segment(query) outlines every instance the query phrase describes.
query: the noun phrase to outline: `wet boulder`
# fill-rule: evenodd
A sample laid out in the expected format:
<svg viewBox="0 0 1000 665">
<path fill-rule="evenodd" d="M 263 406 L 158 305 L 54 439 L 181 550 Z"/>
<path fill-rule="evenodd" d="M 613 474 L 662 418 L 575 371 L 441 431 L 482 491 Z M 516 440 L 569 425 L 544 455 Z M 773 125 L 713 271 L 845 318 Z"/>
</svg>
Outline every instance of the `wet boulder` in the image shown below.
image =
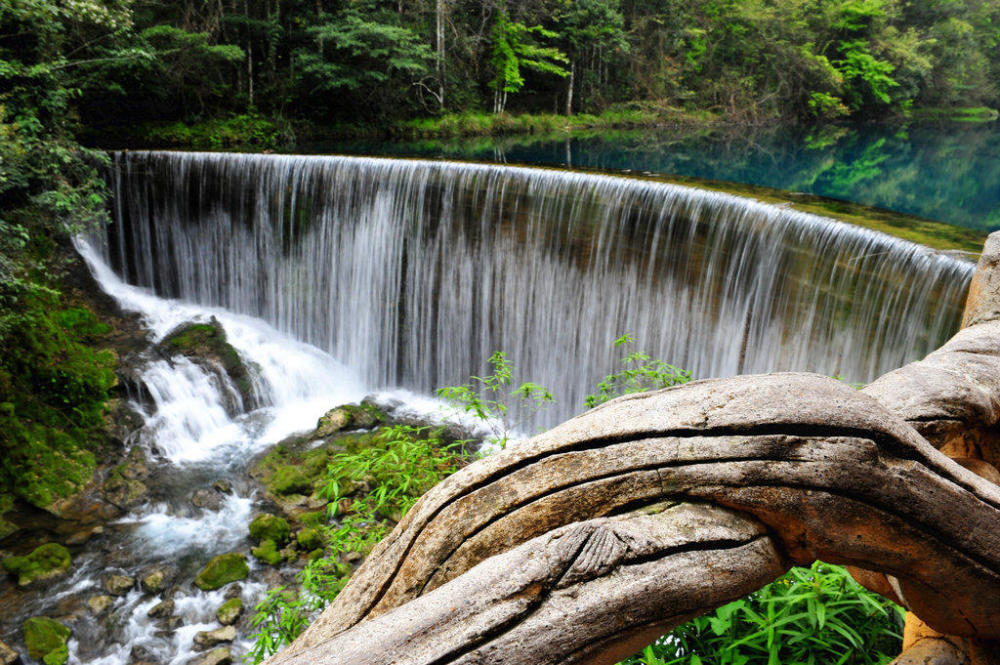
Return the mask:
<svg viewBox="0 0 1000 665">
<path fill-rule="evenodd" d="M 245 579 L 249 573 L 249 567 L 243 554 L 232 552 L 213 557 L 196 577 L 195 582 L 196 586 L 205 591 L 218 589 L 232 582 Z"/>
<path fill-rule="evenodd" d="M 209 631 L 201 631 L 195 634 L 194 639 L 194 644 L 199 648 L 207 648 L 214 647 L 220 644 L 233 642 L 236 638 L 236 630 L 231 624 L 217 629 Z"/>
<path fill-rule="evenodd" d="M 171 599 L 168 599 L 154 606 L 147 611 L 147 616 L 153 618 L 162 619 L 170 617 L 173 615 L 175 608 L 175 601 Z"/>
<path fill-rule="evenodd" d="M 157 347 L 168 357 L 180 355 L 199 365 L 206 371 L 224 380 L 234 388 L 239 398 L 238 402 L 225 405 L 231 416 L 246 412 L 258 406 L 249 369 L 236 350 L 227 340 L 225 330 L 216 318 L 212 317 L 208 323 L 190 323 L 184 324 L 167 334 Z"/>
<path fill-rule="evenodd" d="M 37 588 L 63 578 L 68 574 L 72 564 L 72 559 L 69 551 L 63 546 L 57 543 L 48 543 L 38 547 L 26 556 L 16 556 L 8 557 L 2 560 L 2 566 L 9 573 L 18 577 L 18 586 L 24 588 Z"/>
<path fill-rule="evenodd" d="M 249 525 L 250 536 L 256 541 L 261 542 L 267 540 L 273 541 L 277 544 L 283 544 L 289 540 L 290 536 L 290 526 L 286 520 L 275 515 L 265 513 L 257 516 Z"/>
<path fill-rule="evenodd" d="M 370 429 L 386 421 L 386 417 L 383 411 L 373 403 L 365 401 L 359 405 L 353 404 L 346 404 L 331 409 L 318 419 L 316 428 L 310 437 L 317 439 L 326 438 L 334 434 L 344 431 L 360 429 Z"/>
<path fill-rule="evenodd" d="M 46 665 L 64 665 L 68 658 L 68 641 L 72 633 L 68 627 L 59 622 L 47 617 L 34 617 L 26 620 L 23 625 L 24 638 L 29 657 L 33 659 L 42 661 Z"/>
<path fill-rule="evenodd" d="M 202 488 L 195 491 L 191 497 L 191 504 L 198 508 L 218 511 L 222 505 L 223 497 L 219 492 L 210 489 Z"/>
<path fill-rule="evenodd" d="M 15 665 L 21 662 L 20 655 L 13 649 L 1 640 L 0 641 L 0 665 Z"/>
<path fill-rule="evenodd" d="M 142 502 L 148 491 L 147 485 L 143 482 L 150 474 L 144 454 L 140 448 L 134 447 L 124 461 L 110 469 L 102 488 L 105 500 L 123 510 L 134 507 Z"/>
</svg>

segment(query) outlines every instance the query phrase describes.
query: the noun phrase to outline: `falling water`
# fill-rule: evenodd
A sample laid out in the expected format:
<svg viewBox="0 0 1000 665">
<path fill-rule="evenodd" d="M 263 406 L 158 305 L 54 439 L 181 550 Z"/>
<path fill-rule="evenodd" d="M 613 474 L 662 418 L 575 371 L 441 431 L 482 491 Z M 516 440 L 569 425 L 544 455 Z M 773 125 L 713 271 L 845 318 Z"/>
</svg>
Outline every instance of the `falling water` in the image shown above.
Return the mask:
<svg viewBox="0 0 1000 665">
<path fill-rule="evenodd" d="M 832 220 L 724 194 L 644 180 L 551 170 L 422 161 L 339 157 L 130 152 L 115 155 L 112 177 L 117 216 L 102 247 L 108 260 L 126 282 L 151 288 L 158 294 L 263 319 L 282 332 L 325 351 L 356 371 L 367 386 L 403 386 L 424 392 L 483 372 L 490 353 L 502 348 L 517 365 L 520 376 L 548 386 L 560 402 L 549 423 L 575 414 L 599 378 L 617 366 L 620 354 L 611 341 L 629 331 L 643 350 L 703 377 L 781 370 L 808 370 L 864 382 L 931 351 L 956 329 L 972 266 L 911 243 Z"/>
</svg>

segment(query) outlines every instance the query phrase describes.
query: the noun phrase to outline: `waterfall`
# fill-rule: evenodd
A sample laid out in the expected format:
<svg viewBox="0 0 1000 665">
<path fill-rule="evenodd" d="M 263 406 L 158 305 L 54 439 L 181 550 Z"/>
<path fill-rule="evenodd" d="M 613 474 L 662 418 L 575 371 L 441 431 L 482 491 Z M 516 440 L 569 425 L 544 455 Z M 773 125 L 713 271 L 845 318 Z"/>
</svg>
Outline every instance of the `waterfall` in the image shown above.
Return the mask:
<svg viewBox="0 0 1000 665">
<path fill-rule="evenodd" d="M 548 425 L 582 410 L 584 397 L 621 359 L 611 342 L 626 331 L 637 339 L 637 347 L 702 377 L 784 370 L 807 370 L 864 382 L 931 351 L 956 330 L 973 266 L 915 244 L 836 221 L 738 197 L 647 180 L 554 170 L 428 161 L 343 157 L 151 152 L 116 153 L 110 177 L 115 201 L 115 222 L 98 244 L 121 279 L 163 296 L 259 318 L 297 340 L 318 347 L 357 372 L 368 387 L 400 386 L 425 392 L 487 372 L 486 358 L 503 349 L 518 368 L 518 377 L 550 387 L 559 404 L 546 418 Z"/>
</svg>

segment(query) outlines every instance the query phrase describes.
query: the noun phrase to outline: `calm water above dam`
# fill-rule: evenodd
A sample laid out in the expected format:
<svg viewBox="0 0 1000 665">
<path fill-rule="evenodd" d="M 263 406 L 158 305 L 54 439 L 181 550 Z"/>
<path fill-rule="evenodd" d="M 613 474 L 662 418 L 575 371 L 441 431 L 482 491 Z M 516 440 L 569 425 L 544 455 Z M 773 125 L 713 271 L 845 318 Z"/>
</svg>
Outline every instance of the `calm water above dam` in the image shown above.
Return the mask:
<svg viewBox="0 0 1000 665">
<path fill-rule="evenodd" d="M 559 402 L 544 418 L 549 426 L 582 410 L 584 396 L 620 361 L 611 341 L 628 331 L 646 351 L 704 377 L 802 369 L 864 382 L 931 351 L 955 331 L 972 265 L 894 238 L 780 206 L 664 183 L 565 171 L 426 161 L 359 158 L 162 152 L 118 154 L 113 175 L 117 217 L 103 246 L 113 267 L 128 283 L 152 289 L 159 295 L 257 317 L 298 340 L 318 347 L 354 370 L 369 387 L 399 386 L 423 392 L 467 381 L 495 350 L 505 350 L 528 378 L 551 388 Z"/>
<path fill-rule="evenodd" d="M 893 125 L 828 126 L 824 128 L 772 127 L 763 129 L 709 130 L 672 129 L 598 132 L 570 137 L 546 136 L 479 137 L 460 139 L 396 142 L 352 142 L 314 146 L 311 151 L 544 164 L 688 176 L 757 185 L 842 199 L 976 229 L 994 230 L 1000 227 L 1000 122 L 967 124 L 954 122 Z"/>
</svg>

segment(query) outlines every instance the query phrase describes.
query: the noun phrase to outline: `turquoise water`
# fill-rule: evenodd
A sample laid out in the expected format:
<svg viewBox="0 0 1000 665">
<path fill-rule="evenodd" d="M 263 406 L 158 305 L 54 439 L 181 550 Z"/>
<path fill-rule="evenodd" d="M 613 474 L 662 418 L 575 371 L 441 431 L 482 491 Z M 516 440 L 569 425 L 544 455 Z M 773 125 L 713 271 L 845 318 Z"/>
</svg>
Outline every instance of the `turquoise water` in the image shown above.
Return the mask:
<svg viewBox="0 0 1000 665">
<path fill-rule="evenodd" d="M 715 179 L 810 193 L 879 207 L 970 228 L 993 230 L 1000 228 L 1000 123 L 952 123 L 896 125 L 832 126 L 821 128 L 775 127 L 758 130 L 698 130 L 680 129 L 609 131 L 569 137 L 531 136 L 390 142 L 354 142 L 313 146 L 310 150 L 354 154 L 412 156 L 624 170 Z"/>
</svg>

